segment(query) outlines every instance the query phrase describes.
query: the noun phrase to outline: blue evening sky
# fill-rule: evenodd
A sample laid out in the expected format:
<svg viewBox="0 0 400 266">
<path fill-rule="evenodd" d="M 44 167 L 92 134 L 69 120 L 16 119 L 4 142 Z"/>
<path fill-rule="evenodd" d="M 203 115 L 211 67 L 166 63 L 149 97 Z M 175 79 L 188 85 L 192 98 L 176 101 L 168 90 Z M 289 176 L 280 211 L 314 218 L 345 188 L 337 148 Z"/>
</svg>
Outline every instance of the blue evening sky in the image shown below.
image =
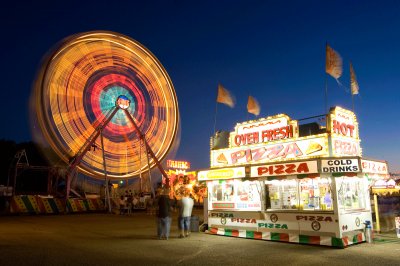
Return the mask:
<svg viewBox="0 0 400 266">
<path fill-rule="evenodd" d="M 218 104 L 217 129 L 232 131 L 236 123 L 252 117 L 246 113 L 247 95 L 252 94 L 261 104 L 261 117 L 281 113 L 285 113 L 295 119 L 323 114 L 325 110 L 324 97 L 326 75 L 324 70 L 326 41 L 342 55 L 344 66 L 343 75 L 340 79 L 344 86 L 349 87 L 349 60 L 352 61 L 360 87 L 360 95 L 355 98 L 355 110 L 359 120 L 363 156 L 388 161 L 390 171 L 400 171 L 400 15 L 400 1 L 236 1 L 232 0 L 216 1 L 132 1 L 99 1 L 92 1 L 17 1 L 9 1 L 2 5 L 1 26 L 2 76 L 2 102 L 1 109 L 3 124 L 0 133 L 0 139 L 10 139 L 18 142 L 31 140 L 28 104 L 31 87 L 42 57 L 54 44 L 71 34 L 94 30 L 109 30 L 122 33 L 142 43 L 161 61 L 173 81 L 178 98 L 181 117 L 181 143 L 175 159 L 190 161 L 195 170 L 209 167 L 209 141 L 214 129 L 215 103 L 217 84 L 221 83 L 236 96 L 237 103 L 234 109 Z M 328 105 L 352 108 L 351 95 L 333 79 L 328 77 Z"/>
</svg>

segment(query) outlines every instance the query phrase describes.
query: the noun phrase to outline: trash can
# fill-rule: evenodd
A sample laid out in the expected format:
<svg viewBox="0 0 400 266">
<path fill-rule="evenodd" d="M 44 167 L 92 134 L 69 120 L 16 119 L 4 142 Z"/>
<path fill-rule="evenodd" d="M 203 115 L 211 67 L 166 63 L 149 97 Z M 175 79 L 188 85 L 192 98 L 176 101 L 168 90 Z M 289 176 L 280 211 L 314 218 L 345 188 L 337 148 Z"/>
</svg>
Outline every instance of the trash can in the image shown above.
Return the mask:
<svg viewBox="0 0 400 266">
<path fill-rule="evenodd" d="M 367 220 L 364 222 L 365 226 L 365 238 L 367 243 L 372 243 L 373 241 L 373 234 L 371 222 L 368 220 Z"/>
<path fill-rule="evenodd" d="M 199 232 L 199 217 L 197 216 L 191 216 L 191 221 L 190 226 L 191 232 Z"/>
</svg>

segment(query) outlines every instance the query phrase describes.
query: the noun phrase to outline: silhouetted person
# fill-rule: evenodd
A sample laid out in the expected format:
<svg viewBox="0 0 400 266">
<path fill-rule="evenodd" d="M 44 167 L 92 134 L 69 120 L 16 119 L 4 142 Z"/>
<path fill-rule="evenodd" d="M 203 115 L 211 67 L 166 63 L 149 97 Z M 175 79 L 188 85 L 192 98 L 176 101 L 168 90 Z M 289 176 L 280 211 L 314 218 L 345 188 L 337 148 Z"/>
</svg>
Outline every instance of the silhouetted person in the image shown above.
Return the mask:
<svg viewBox="0 0 400 266">
<path fill-rule="evenodd" d="M 194 203 L 193 199 L 189 196 L 190 194 L 189 190 L 186 189 L 184 192 L 184 195 L 178 204 L 179 204 L 180 209 L 179 207 L 180 212 L 179 215 L 180 219 L 179 223 L 180 227 L 180 238 L 187 237 L 190 235 L 190 229 L 191 215 Z"/>
<path fill-rule="evenodd" d="M 169 196 L 169 192 L 167 189 L 163 189 L 161 193 L 158 198 L 158 202 L 157 221 L 157 234 L 159 239 L 164 239 L 168 240 L 169 239 L 171 220 L 171 208 Z"/>
</svg>

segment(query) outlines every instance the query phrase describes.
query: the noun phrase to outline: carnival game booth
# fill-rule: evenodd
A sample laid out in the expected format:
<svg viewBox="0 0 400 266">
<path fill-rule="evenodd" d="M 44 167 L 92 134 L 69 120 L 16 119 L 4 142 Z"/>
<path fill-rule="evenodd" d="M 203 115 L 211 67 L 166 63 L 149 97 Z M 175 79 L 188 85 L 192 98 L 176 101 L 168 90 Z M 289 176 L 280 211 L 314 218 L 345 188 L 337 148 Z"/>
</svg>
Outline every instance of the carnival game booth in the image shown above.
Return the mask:
<svg viewBox="0 0 400 266">
<path fill-rule="evenodd" d="M 211 142 L 211 169 L 198 172 L 198 180 L 207 182 L 208 192 L 208 232 L 214 234 L 258 239 L 343 247 L 365 241 L 364 229 L 366 221 L 372 221 L 369 188 L 369 181 L 362 170 L 362 159 L 357 119 L 353 112 L 335 106 L 326 117 L 326 128 L 315 123 L 298 126 L 298 122 L 283 114 L 237 124 L 234 131 L 230 133 L 228 147 L 215 149 L 213 145 L 214 138 Z"/>
<path fill-rule="evenodd" d="M 370 182 L 371 187 L 370 191 L 373 198 L 372 205 L 372 210 L 374 222 L 374 230 L 378 232 L 389 232 L 395 230 L 395 217 L 400 215 L 400 184 L 397 184 L 395 180 L 395 175 L 389 174 L 388 167 L 386 162 L 369 160 L 362 160 L 362 170 L 365 176 Z"/>
</svg>

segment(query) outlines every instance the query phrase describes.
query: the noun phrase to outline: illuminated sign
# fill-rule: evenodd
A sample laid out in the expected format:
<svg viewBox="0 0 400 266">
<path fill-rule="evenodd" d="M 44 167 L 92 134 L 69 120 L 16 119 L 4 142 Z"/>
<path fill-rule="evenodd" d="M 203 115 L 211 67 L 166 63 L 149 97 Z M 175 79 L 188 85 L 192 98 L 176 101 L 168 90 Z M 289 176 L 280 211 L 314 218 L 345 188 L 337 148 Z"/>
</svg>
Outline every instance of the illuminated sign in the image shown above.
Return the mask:
<svg viewBox="0 0 400 266">
<path fill-rule="evenodd" d="M 212 208 L 217 209 L 233 209 L 235 205 L 233 204 L 235 203 L 212 203 Z"/>
<path fill-rule="evenodd" d="M 298 125 L 296 120 L 290 121 L 290 118 L 286 115 L 281 114 L 273 117 L 269 117 L 260 119 L 256 121 L 247 122 L 239 124 L 235 127 L 235 131 L 230 134 L 231 143 L 231 147 L 236 147 L 245 145 L 249 145 L 268 142 L 273 141 L 298 137 Z"/>
<path fill-rule="evenodd" d="M 392 179 L 387 180 L 381 179 L 379 180 L 378 180 L 373 184 L 372 188 L 395 188 L 396 186 L 396 182 Z"/>
<path fill-rule="evenodd" d="M 367 160 L 361 159 L 361 168 L 363 173 L 385 174 L 388 174 L 388 170 L 387 163 L 385 162 L 380 162 Z"/>
<path fill-rule="evenodd" d="M 290 141 L 277 143 L 261 144 L 250 147 L 239 147 L 227 149 L 213 150 L 211 152 L 211 167 L 216 167 L 245 164 L 258 163 L 264 163 L 276 161 L 285 161 L 295 159 L 303 159 L 318 156 L 328 156 L 328 152 L 327 135 L 323 135 L 318 137 L 300 139 L 296 141 Z"/>
<path fill-rule="evenodd" d="M 339 138 L 333 137 L 332 140 L 332 146 L 333 156 L 361 156 L 362 152 L 361 153 L 360 142 L 361 141 L 352 139 L 346 138 Z"/>
<path fill-rule="evenodd" d="M 118 97 L 116 101 L 116 105 L 122 109 L 127 109 L 130 105 L 130 101 L 126 96 L 122 95 Z"/>
<path fill-rule="evenodd" d="M 167 160 L 167 166 L 168 168 L 181 169 L 189 169 L 190 167 L 190 163 L 185 161 L 179 161 L 171 160 Z"/>
<path fill-rule="evenodd" d="M 259 203 L 252 202 L 254 203 L 236 203 L 236 208 L 239 209 L 244 209 L 259 208 L 261 207 Z"/>
<path fill-rule="evenodd" d="M 318 173 L 318 168 L 317 161 L 309 161 L 305 162 L 288 163 L 282 164 L 277 164 L 251 167 L 251 176 L 254 177 L 269 176 L 288 175 L 303 174 L 314 173 Z"/>
<path fill-rule="evenodd" d="M 329 118 L 328 129 L 332 134 L 347 137 L 358 139 L 359 135 L 358 123 L 356 117 L 354 113 L 348 110 L 339 107 L 335 107 L 330 113 Z"/>
<path fill-rule="evenodd" d="M 215 170 L 203 171 L 199 171 L 198 174 L 198 179 L 199 181 L 204 180 L 225 179 L 237 178 L 241 178 L 245 177 L 245 167 L 237 167 L 233 168 L 228 168 Z"/>
<path fill-rule="evenodd" d="M 335 173 L 354 172 L 360 172 L 360 168 L 358 163 L 358 159 L 332 159 L 328 160 L 321 160 L 321 169 L 322 173 Z"/>
</svg>

